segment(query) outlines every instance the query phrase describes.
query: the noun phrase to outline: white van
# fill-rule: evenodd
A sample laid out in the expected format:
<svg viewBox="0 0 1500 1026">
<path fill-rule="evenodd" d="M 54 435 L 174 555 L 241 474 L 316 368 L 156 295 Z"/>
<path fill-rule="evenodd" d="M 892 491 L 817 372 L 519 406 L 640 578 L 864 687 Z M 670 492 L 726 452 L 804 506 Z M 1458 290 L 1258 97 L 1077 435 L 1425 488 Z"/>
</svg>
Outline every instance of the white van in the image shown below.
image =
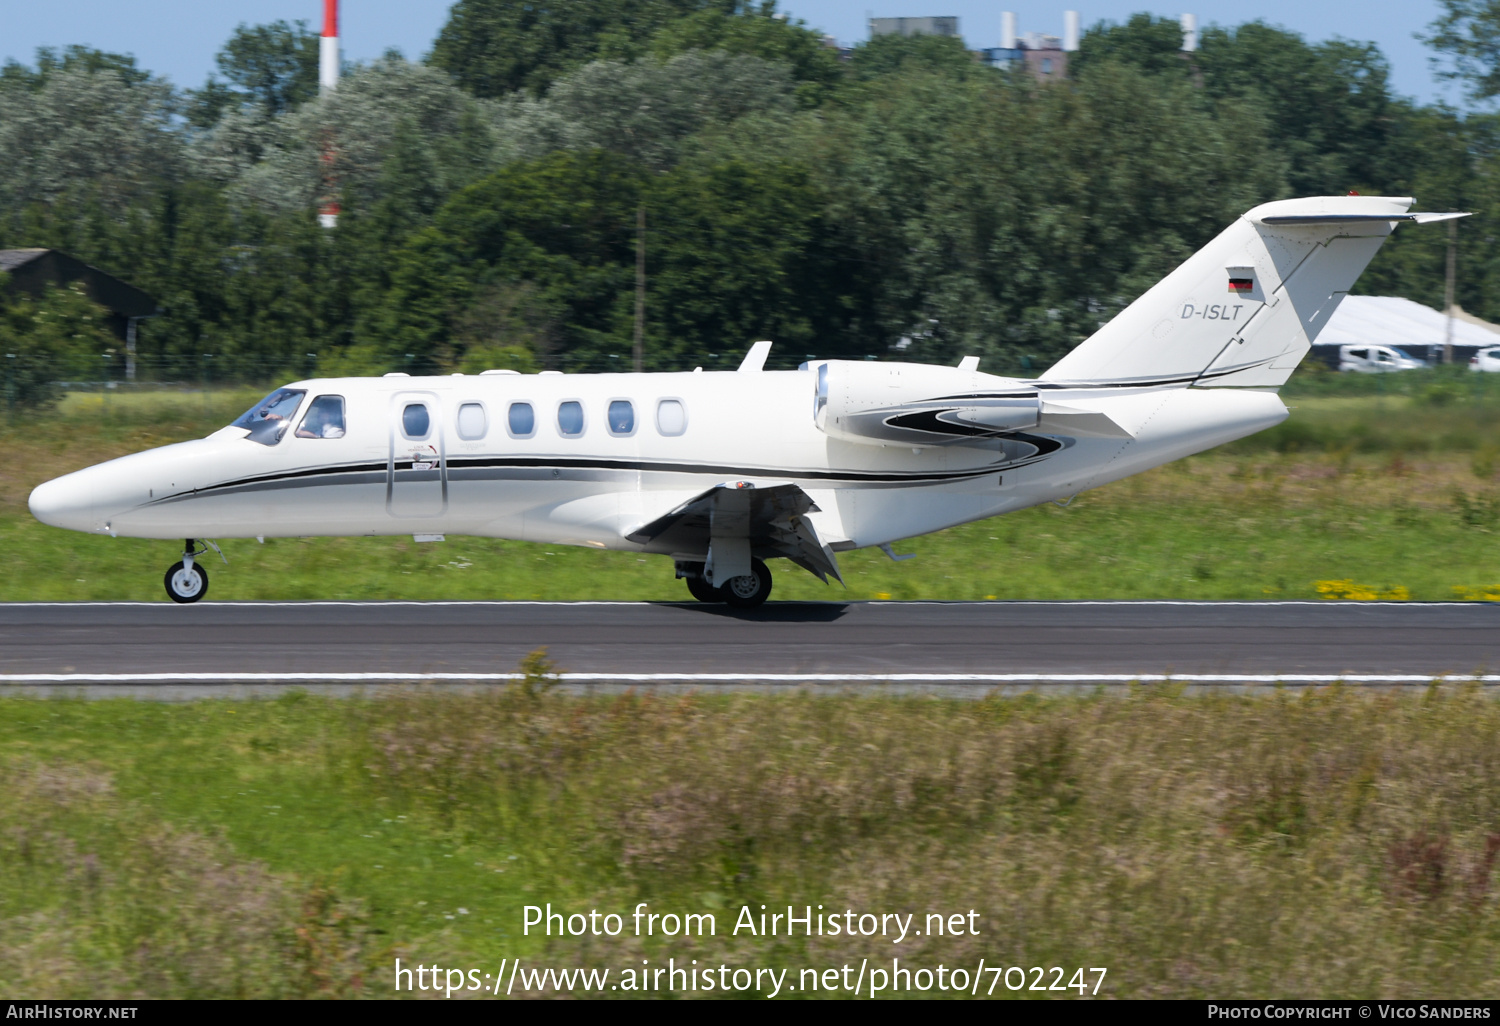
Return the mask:
<svg viewBox="0 0 1500 1026">
<path fill-rule="evenodd" d="M 1471 371 L 1488 372 L 1500 372 L 1500 347 L 1492 347 L 1476 351 L 1470 360 L 1469 366 Z"/>
<path fill-rule="evenodd" d="M 1413 358 L 1393 347 L 1378 345 L 1341 345 L 1339 359 L 1339 370 L 1372 373 L 1417 369 L 1426 366 L 1424 362 Z"/>
</svg>

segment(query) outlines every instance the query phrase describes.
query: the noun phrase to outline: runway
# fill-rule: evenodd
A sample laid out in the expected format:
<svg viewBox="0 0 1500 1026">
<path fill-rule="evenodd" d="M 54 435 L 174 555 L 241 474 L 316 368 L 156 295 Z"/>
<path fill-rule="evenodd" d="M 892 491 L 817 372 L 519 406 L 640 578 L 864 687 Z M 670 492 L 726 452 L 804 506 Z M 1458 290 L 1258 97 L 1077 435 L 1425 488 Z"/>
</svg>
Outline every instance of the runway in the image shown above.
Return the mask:
<svg viewBox="0 0 1500 1026">
<path fill-rule="evenodd" d="M 916 685 L 1089 684 L 1172 678 L 1197 683 L 1316 683 L 1419 684 L 1442 676 L 1500 683 L 1500 607 L 1477 603 L 907 602 L 775 603 L 749 613 L 691 603 L 325 602 L 204 603 L 185 607 L 161 603 L 0 603 L 0 685 L 156 686 L 333 683 L 368 685 L 424 680 L 485 682 L 509 679 L 526 653 L 541 648 L 572 683 L 747 685 L 888 682 Z"/>
</svg>

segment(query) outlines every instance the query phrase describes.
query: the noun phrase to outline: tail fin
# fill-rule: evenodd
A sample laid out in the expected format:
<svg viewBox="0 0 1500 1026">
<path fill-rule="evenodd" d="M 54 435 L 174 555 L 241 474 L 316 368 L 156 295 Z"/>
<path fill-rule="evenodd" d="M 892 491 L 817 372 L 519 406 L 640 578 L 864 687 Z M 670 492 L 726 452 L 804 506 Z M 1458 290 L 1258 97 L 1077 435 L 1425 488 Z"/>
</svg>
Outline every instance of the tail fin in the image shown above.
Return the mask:
<svg viewBox="0 0 1500 1026">
<path fill-rule="evenodd" d="M 1411 198 L 1346 196 L 1305 198 L 1267 203 L 1250 210 L 1041 376 L 1046 381 L 1128 385 L 1278 386 L 1284 384 L 1336 308 L 1398 222 L 1423 223 L 1468 215 L 1407 213 Z"/>
</svg>

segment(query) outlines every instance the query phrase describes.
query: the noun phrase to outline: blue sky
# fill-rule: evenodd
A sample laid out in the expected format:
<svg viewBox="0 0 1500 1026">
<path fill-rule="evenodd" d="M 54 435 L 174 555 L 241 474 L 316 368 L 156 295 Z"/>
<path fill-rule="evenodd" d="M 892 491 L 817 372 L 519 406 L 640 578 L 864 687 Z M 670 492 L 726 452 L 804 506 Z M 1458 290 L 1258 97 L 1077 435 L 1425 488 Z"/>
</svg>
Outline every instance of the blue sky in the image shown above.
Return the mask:
<svg viewBox="0 0 1500 1026">
<path fill-rule="evenodd" d="M 1056 4 L 1017 0 L 981 3 L 976 0 L 783 0 L 782 9 L 848 44 L 865 38 L 865 17 L 958 15 L 965 40 L 974 48 L 997 45 L 1001 10 L 1016 11 L 1020 30 L 1061 34 L 1063 9 L 1079 9 L 1085 27 L 1101 20 L 1121 20 L 1140 10 L 1175 17 L 1187 8 L 1197 15 L 1201 27 L 1215 22 L 1228 26 L 1259 19 L 1297 31 L 1314 41 L 1336 36 L 1377 42 L 1391 62 L 1395 91 L 1424 100 L 1458 100 L 1457 91 L 1436 81 L 1429 68 L 1430 51 L 1413 37 L 1437 16 L 1437 0 L 1366 0 L 1359 4 L 1321 0 L 1258 0 L 1231 4 L 1225 0 L 1186 0 L 1179 8 L 1155 9 L 1140 0 L 1071 0 Z M 321 25 L 321 0 L 0 0 L 0 57 L 30 62 L 37 46 L 82 43 L 102 49 L 135 53 L 141 64 L 183 86 L 198 86 L 214 68 L 213 56 L 239 22 L 306 19 L 316 31 Z M 346 59 L 371 60 L 393 46 L 413 58 L 425 54 L 446 17 L 450 0 L 343 0 L 341 28 Z"/>
</svg>

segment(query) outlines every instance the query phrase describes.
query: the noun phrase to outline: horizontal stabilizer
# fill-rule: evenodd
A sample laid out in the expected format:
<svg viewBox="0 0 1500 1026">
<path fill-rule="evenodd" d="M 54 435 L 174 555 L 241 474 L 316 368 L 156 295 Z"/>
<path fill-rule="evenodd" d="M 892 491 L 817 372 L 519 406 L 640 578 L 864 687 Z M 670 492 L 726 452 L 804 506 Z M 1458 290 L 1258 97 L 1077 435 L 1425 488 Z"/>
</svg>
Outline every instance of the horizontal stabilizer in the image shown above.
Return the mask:
<svg viewBox="0 0 1500 1026">
<path fill-rule="evenodd" d="M 1368 222 L 1409 222 L 1424 224 L 1471 216 L 1468 212 L 1433 213 L 1428 211 L 1396 214 L 1337 214 L 1333 213 L 1281 216 L 1267 216 L 1258 220 L 1260 224 L 1283 226 L 1300 226 L 1354 224 Z"/>
</svg>

